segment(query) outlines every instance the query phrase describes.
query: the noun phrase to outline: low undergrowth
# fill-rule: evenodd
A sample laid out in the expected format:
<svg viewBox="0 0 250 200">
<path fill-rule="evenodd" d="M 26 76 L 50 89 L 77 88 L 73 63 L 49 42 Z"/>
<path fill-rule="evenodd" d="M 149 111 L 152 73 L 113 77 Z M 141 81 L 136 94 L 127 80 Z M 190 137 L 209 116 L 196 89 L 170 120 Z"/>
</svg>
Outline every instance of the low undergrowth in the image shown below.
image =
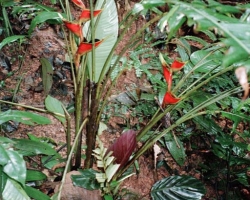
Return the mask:
<svg viewBox="0 0 250 200">
<path fill-rule="evenodd" d="M 0 44 L 0 49 L 13 42 L 28 40 L 37 25 L 45 24 L 57 24 L 63 30 L 67 53 L 64 60 L 69 63 L 71 72 L 74 98 L 74 105 L 69 107 L 50 95 L 53 82 L 53 67 L 47 58 L 41 58 L 44 99 L 44 109 L 21 104 L 11 101 L 0 100 L 1 106 L 0 123 L 3 128 L 7 123 L 21 123 L 29 125 L 45 125 L 51 123 L 48 117 L 41 115 L 41 113 L 49 114 L 58 119 L 65 130 L 66 143 L 62 147 L 68 150 L 65 158 L 55 150 L 55 142 L 48 138 L 40 138 L 27 133 L 28 138 L 10 138 L 3 134 L 0 138 L 0 149 L 1 153 L 0 164 L 0 193 L 2 199 L 60 199 L 67 172 L 79 168 L 80 175 L 72 176 L 72 181 L 75 185 L 91 190 L 100 190 L 104 199 L 122 199 L 119 187 L 123 180 L 135 174 L 137 160 L 153 147 L 155 168 L 160 165 L 156 158 L 161 152 L 168 151 L 178 165 L 184 167 L 192 154 L 202 156 L 202 162 L 198 162 L 195 169 L 200 175 L 200 180 L 194 177 L 175 174 L 165 159 L 162 165 L 172 175 L 156 182 L 152 187 L 150 194 L 152 199 L 201 199 L 207 193 L 203 184 L 209 184 L 216 193 L 212 198 L 229 199 L 244 199 L 248 187 L 249 157 L 249 85 L 248 80 L 250 48 L 248 44 L 249 39 L 249 4 L 225 5 L 212 0 L 200 1 L 145 0 L 136 4 L 119 24 L 115 1 L 96 0 L 95 4 L 92 0 L 88 1 L 89 9 L 81 0 L 50 2 L 60 6 L 61 12 L 33 1 L 18 2 L 12 1 L 2 1 L 1 21 L 4 22 L 0 34 L 6 37 Z M 124 132 L 110 147 L 106 147 L 98 137 L 105 128 L 104 123 L 111 118 L 110 109 L 113 116 L 118 116 L 124 119 Z M 63 177 L 58 192 L 50 196 L 36 189 L 48 177 L 36 168 L 46 168 Z M 138 79 L 145 79 L 145 85 L 130 85 L 126 90 L 110 96 L 113 87 L 123 72 L 133 68 Z M 141 15 L 147 18 L 144 24 L 131 38 L 119 55 L 114 55 L 115 49 L 129 31 L 131 26 Z M 14 35 L 10 18 L 27 16 L 31 20 L 29 28 L 20 35 Z M 74 18 L 71 13 L 71 2 L 78 6 L 79 16 Z M 82 156 L 82 138 L 86 138 L 86 145 Z M 28 110 L 17 110 L 10 106 L 19 106 Z M 67 162 L 65 168 L 56 168 L 63 162 Z M 161 6 L 168 6 L 166 13 L 161 11 Z M 129 50 L 128 58 L 122 55 Z M 74 124 L 74 132 L 69 128 Z M 30 163 L 30 168 L 26 167 L 26 163 Z M 40 162 L 34 162 L 38 157 Z M 10 8 L 11 14 L 6 13 Z M 92 163 L 96 164 L 95 171 Z M 135 147 L 140 143 L 140 148 Z M 18 93 L 18 87 L 14 93 Z M 8 63 L 4 60 L 8 68 Z M 3 109 L 7 105 L 7 109 Z"/>
</svg>

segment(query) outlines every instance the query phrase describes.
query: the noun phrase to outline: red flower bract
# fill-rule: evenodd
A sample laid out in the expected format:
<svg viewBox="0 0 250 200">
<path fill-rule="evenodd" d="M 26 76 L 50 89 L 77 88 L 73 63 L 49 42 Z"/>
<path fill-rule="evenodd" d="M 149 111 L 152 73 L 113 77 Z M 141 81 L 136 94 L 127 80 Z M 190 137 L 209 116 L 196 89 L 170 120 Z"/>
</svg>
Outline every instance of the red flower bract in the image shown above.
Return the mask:
<svg viewBox="0 0 250 200">
<path fill-rule="evenodd" d="M 91 11 L 88 9 L 84 9 L 81 14 L 79 18 L 79 21 L 82 23 L 90 20 L 91 16 Z M 102 11 L 103 10 L 94 10 L 93 13 L 94 17 L 98 16 Z"/>
<path fill-rule="evenodd" d="M 164 96 L 162 105 L 164 106 L 168 104 L 176 104 L 177 103 L 182 99 L 174 97 L 174 96 L 171 92 L 167 91 L 169 92 L 166 92 L 165 96 Z"/>
<path fill-rule="evenodd" d="M 181 62 L 177 60 L 174 60 L 174 61 L 171 66 L 171 69 L 174 71 L 178 71 L 182 69 L 186 63 L 185 62 Z"/>
<path fill-rule="evenodd" d="M 163 71 L 164 77 L 168 85 L 168 90 L 166 90 L 170 92 L 172 83 L 172 74 L 168 68 L 163 66 L 161 67 L 163 67 Z"/>
<path fill-rule="evenodd" d="M 92 49 L 92 43 L 82 42 L 81 42 L 78 48 L 77 53 L 77 54 L 82 55 L 83 55 L 91 51 Z M 94 46 L 97 47 L 105 40 L 103 39 L 98 41 L 96 41 Z"/>
<path fill-rule="evenodd" d="M 63 20 L 63 21 L 65 25 L 69 30 L 80 38 L 80 41 L 82 41 L 83 37 L 82 28 L 80 24 L 74 22 L 66 21 L 68 20 Z"/>
<path fill-rule="evenodd" d="M 73 3 L 79 7 L 83 9 L 85 9 L 85 7 L 84 3 L 80 0 L 72 0 Z"/>
</svg>

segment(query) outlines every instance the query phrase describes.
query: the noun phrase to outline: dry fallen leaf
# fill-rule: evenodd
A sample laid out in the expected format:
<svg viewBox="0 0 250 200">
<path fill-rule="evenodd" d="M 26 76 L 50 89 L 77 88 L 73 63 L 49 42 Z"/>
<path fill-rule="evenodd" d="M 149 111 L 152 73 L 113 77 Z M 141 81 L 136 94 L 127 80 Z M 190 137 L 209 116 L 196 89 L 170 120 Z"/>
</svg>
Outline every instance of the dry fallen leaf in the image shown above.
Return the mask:
<svg viewBox="0 0 250 200">
<path fill-rule="evenodd" d="M 243 95 L 242 100 L 244 100 L 248 97 L 249 93 L 249 86 L 248 82 L 247 71 L 245 67 L 240 67 L 236 69 L 235 72 L 237 78 L 244 91 L 244 97 Z"/>
<path fill-rule="evenodd" d="M 154 153 L 154 166 L 156 170 L 156 165 L 159 152 L 160 154 L 161 152 L 161 148 L 156 144 L 155 143 L 153 147 Z"/>
</svg>

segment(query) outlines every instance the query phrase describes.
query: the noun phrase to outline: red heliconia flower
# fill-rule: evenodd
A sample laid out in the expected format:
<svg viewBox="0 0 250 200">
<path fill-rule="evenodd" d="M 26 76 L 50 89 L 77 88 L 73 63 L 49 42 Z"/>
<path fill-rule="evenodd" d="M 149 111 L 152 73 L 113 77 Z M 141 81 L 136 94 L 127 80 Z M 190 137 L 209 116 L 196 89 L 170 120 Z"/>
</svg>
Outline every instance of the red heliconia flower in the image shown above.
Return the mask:
<svg viewBox="0 0 250 200">
<path fill-rule="evenodd" d="M 85 9 L 85 6 L 81 0 L 72 0 L 73 3 L 79 7 L 83 9 Z"/>
<path fill-rule="evenodd" d="M 91 11 L 88 9 L 84 9 L 81 14 L 79 18 L 79 21 L 82 23 L 90 20 L 91 16 Z M 103 10 L 94 10 L 93 13 L 94 17 L 98 16 L 102 11 Z"/>
<path fill-rule="evenodd" d="M 185 62 L 181 62 L 177 60 L 174 60 L 174 61 L 171 66 L 171 69 L 174 71 L 178 71 L 182 69 L 186 63 Z"/>
<path fill-rule="evenodd" d="M 78 47 L 77 54 L 82 55 L 83 55 L 91 51 L 92 49 L 92 43 L 85 42 L 81 42 L 79 46 Z M 94 45 L 96 49 L 104 40 L 103 38 L 102 40 L 100 40 L 96 42 L 95 43 Z"/>
<path fill-rule="evenodd" d="M 166 91 L 170 92 L 171 91 L 172 79 L 172 74 L 168 68 L 163 66 L 162 65 L 164 77 L 168 85 L 168 90 Z"/>
<path fill-rule="evenodd" d="M 79 23 L 67 21 L 68 20 L 63 20 L 63 21 L 65 25 L 69 30 L 80 38 L 80 41 L 84 40 L 83 39 L 82 27 L 81 26 Z"/>
<path fill-rule="evenodd" d="M 178 103 L 181 99 L 180 98 L 176 98 L 171 92 L 167 91 L 163 99 L 162 106 L 164 107 L 166 105 L 170 104 L 174 104 Z"/>
<path fill-rule="evenodd" d="M 79 68 L 80 62 L 80 60 L 81 56 L 91 51 L 92 49 L 92 43 L 83 42 L 82 41 L 78 47 L 74 60 L 75 66 L 77 68 Z M 104 40 L 103 38 L 102 40 L 96 41 L 94 46 L 95 46 L 96 49 Z"/>
</svg>

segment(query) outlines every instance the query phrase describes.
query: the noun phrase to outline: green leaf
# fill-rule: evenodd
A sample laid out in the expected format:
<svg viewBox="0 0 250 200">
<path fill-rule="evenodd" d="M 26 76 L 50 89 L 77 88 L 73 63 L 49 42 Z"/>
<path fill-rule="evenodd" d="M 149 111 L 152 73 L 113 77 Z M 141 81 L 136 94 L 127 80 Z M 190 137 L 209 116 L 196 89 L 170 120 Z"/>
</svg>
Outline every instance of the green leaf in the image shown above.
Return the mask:
<svg viewBox="0 0 250 200">
<path fill-rule="evenodd" d="M 37 189 L 33 188 L 29 186 L 25 186 L 24 191 L 25 189 L 25 191 L 32 199 L 39 200 L 50 200 L 50 197 L 45 194 Z"/>
<path fill-rule="evenodd" d="M 25 162 L 23 158 L 18 152 L 10 150 L 6 151 L 7 154 L 9 159 L 8 158 L 8 163 L 4 166 L 3 171 L 10 177 L 17 181 L 23 185 L 25 184 L 26 174 L 26 167 Z"/>
<path fill-rule="evenodd" d="M 54 98 L 49 95 L 48 95 L 46 99 L 45 100 L 45 105 L 48 110 L 52 112 L 62 114 L 60 115 L 65 115 L 64 112 L 63 108 L 63 104 L 58 100 Z M 65 123 L 66 122 L 65 117 L 58 116 L 54 116 L 63 123 Z"/>
<path fill-rule="evenodd" d="M 95 190 L 100 188 L 100 186 L 98 182 L 96 180 L 96 174 L 97 172 L 92 169 L 86 169 L 84 170 L 77 170 L 82 174 L 80 175 L 72 175 L 71 178 L 73 182 L 74 185 L 77 186 L 82 187 L 89 190 Z"/>
<path fill-rule="evenodd" d="M 94 81 L 96 82 L 99 80 L 101 72 L 103 69 L 104 64 L 110 53 L 110 52 L 114 45 L 117 39 L 118 35 L 118 16 L 116 6 L 116 4 L 114 0 L 108 0 L 110 1 L 106 1 L 106 3 L 100 16 L 99 21 L 95 17 L 94 22 L 98 21 L 98 24 L 96 28 L 95 34 L 95 38 L 100 39 L 106 38 L 104 42 L 97 48 L 95 50 L 95 77 Z M 88 53 L 88 62 L 89 72 L 91 79 L 93 79 L 92 74 L 92 52 Z M 104 0 L 97 0 L 96 4 L 95 9 L 102 9 L 102 7 Z M 87 35 L 88 30 L 90 26 L 90 22 L 86 22 L 84 26 L 83 31 L 84 31 L 84 35 Z M 90 41 L 90 35 L 87 36 L 88 40 Z M 105 73 L 108 69 L 108 67 L 105 71 Z M 110 65 L 110 60 L 109 63 Z"/>
<path fill-rule="evenodd" d="M 34 113 L 29 112 L 25 111 L 11 110 L 10 110 L 0 113 L 0 124 L 4 123 L 8 121 L 16 121 L 24 124 L 31 125 L 39 124 L 43 125 L 46 124 L 50 124 L 50 120 L 47 118 Z"/>
<path fill-rule="evenodd" d="M 159 27 L 161 31 L 165 30 L 166 25 L 169 28 L 167 29 L 168 35 L 168 40 L 170 40 L 177 32 L 186 20 L 185 15 L 180 13 L 180 7 L 176 6 L 168 12 L 168 14 L 161 18 L 158 24 Z"/>
<path fill-rule="evenodd" d="M 110 195 L 104 195 L 104 199 L 107 200 L 113 200 L 113 197 Z"/>
<path fill-rule="evenodd" d="M 200 200 L 205 193 L 205 189 L 202 183 L 198 180 L 192 177 L 188 176 L 170 176 L 159 181 L 154 184 L 151 190 L 151 196 L 153 200 Z"/>
<path fill-rule="evenodd" d="M 31 22 L 28 32 L 29 35 L 31 35 L 31 34 L 35 28 L 38 24 L 46 22 L 48 20 L 55 20 L 59 22 L 57 23 L 62 23 L 62 15 L 60 13 L 56 12 L 51 12 L 43 11 L 45 12 L 40 12 Z"/>
<path fill-rule="evenodd" d="M 221 115 L 233 121 L 234 122 L 233 126 L 233 130 L 231 131 L 233 131 L 237 128 L 238 124 L 242 121 L 248 121 L 248 122 L 250 121 L 250 117 L 247 115 L 241 114 L 240 112 L 236 113 L 234 113 L 222 111 L 221 113 L 223 114 Z"/>
<path fill-rule="evenodd" d="M 142 3 L 143 7 L 146 9 L 148 9 L 164 5 L 166 4 L 166 1 L 164 0 L 144 0 Z"/>
<path fill-rule="evenodd" d="M 204 50 L 198 50 L 191 54 L 190 59 L 190 60 L 195 66 L 196 67 L 195 72 L 199 72 L 206 73 L 210 71 L 213 73 L 215 73 L 224 68 L 221 67 L 217 67 L 217 68 L 213 70 L 214 67 L 219 66 L 221 65 L 221 61 L 223 57 L 223 54 L 218 51 L 216 53 L 210 54 L 208 51 Z"/>
<path fill-rule="evenodd" d="M 5 149 L 1 144 L 0 142 L 0 150 L 1 154 L 0 159 L 0 165 L 4 166 L 5 165 L 8 163 L 9 158 L 7 153 Z"/>
<path fill-rule="evenodd" d="M 7 181 L 8 180 L 8 176 L 3 172 L 3 166 L 0 165 L 0 199 L 2 199 L 2 195 Z"/>
<path fill-rule="evenodd" d="M 44 89 L 45 97 L 48 94 L 52 86 L 53 81 L 52 76 L 53 78 L 53 67 L 51 63 L 45 58 L 41 58 L 40 63 L 41 61 L 42 67 L 42 80 Z"/>
<path fill-rule="evenodd" d="M 57 154 L 56 150 L 51 147 L 51 146 L 46 143 L 43 142 L 33 141 L 26 139 L 17 139 L 16 138 L 15 143 L 16 141 L 15 148 L 21 150 L 22 154 L 27 155 L 35 155 L 42 154 L 49 155 L 53 155 Z"/>
<path fill-rule="evenodd" d="M 168 149 L 170 153 L 178 164 L 183 167 L 186 157 L 185 151 L 182 143 L 177 136 L 173 137 L 172 134 L 166 134 L 164 138 L 165 140 L 165 144 Z"/>
<path fill-rule="evenodd" d="M 31 181 L 41 181 L 46 179 L 47 177 L 45 174 L 39 171 L 35 170 L 27 170 L 26 181 L 26 182 Z"/>
<path fill-rule="evenodd" d="M 6 183 L 6 185 L 3 192 L 2 197 L 3 200 L 30 200 L 30 199 L 26 193 L 23 189 L 20 184 L 19 184 L 15 181 L 11 179 L 8 179 Z"/>
<path fill-rule="evenodd" d="M 27 36 L 24 35 L 13 35 L 15 36 L 10 36 L 4 39 L 0 44 L 0 50 L 7 44 L 11 43 L 24 38 Z"/>
</svg>

